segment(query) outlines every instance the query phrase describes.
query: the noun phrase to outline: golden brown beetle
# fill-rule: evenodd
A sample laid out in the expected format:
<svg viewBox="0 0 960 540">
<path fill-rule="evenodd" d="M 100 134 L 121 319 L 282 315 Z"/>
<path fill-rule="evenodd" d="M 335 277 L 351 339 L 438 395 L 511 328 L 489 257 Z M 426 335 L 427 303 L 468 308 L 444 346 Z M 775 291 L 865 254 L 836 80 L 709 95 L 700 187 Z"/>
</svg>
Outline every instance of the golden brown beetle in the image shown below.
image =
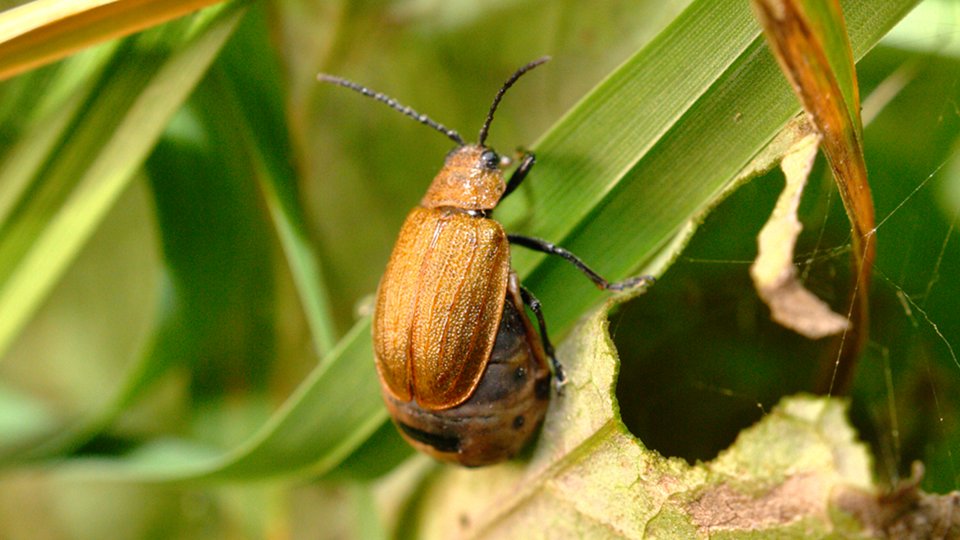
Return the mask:
<svg viewBox="0 0 960 540">
<path fill-rule="evenodd" d="M 538 300 L 522 286 L 510 266 L 510 243 L 562 257 L 574 264 L 602 289 L 623 290 L 649 281 L 645 276 L 614 283 L 607 282 L 571 253 L 540 239 L 506 234 L 498 222 L 490 218 L 491 211 L 524 180 L 535 162 L 534 154 L 526 152 L 508 182 L 504 183 L 501 158 L 484 144 L 493 116 L 503 95 L 521 75 L 550 59 L 546 56 L 521 67 L 504 84 L 495 96 L 476 144 L 466 144 L 459 134 L 386 96 L 341 78 L 320 74 L 319 80 L 344 86 L 375 99 L 447 135 L 457 144 L 420 203 L 406 218 L 378 289 L 373 328 L 376 363 L 386 405 L 403 436 L 415 447 L 436 458 L 469 466 L 487 465 L 508 459 L 519 452 L 544 418 L 550 394 L 551 364 L 558 388 L 566 381 L 550 342 Z M 539 338 L 525 312 L 525 304 L 536 314 L 540 332 Z"/>
</svg>

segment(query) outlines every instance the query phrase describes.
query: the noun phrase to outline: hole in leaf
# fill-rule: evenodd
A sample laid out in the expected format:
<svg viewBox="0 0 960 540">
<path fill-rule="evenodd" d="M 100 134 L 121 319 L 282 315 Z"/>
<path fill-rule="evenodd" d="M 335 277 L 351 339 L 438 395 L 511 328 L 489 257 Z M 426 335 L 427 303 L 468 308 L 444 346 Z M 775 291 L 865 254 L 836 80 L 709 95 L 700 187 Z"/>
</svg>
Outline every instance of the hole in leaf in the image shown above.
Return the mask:
<svg viewBox="0 0 960 540">
<path fill-rule="evenodd" d="M 622 362 L 616 391 L 623 422 L 644 444 L 666 456 L 683 458 L 689 462 L 711 459 L 733 442 L 740 431 L 758 421 L 782 396 L 808 390 L 820 361 L 823 343 L 810 341 L 771 322 L 768 308 L 759 300 L 749 276 L 749 265 L 756 253 L 756 236 L 769 214 L 783 183 L 775 177 L 755 180 L 734 193 L 711 214 L 681 256 L 653 288 L 612 315 L 610 327 Z M 815 267 L 812 279 L 818 293 L 829 299 L 836 278 L 831 276 L 817 277 Z M 825 267 L 847 264 L 846 254 L 828 260 Z M 815 238 L 818 231 L 804 233 Z"/>
</svg>

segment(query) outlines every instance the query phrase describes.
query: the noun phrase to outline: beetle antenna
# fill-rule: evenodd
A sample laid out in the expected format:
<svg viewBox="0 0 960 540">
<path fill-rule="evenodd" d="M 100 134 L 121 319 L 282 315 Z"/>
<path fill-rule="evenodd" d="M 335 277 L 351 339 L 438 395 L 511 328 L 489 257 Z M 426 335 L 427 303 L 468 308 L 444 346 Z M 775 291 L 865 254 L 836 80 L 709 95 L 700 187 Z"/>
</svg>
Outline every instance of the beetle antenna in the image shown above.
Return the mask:
<svg viewBox="0 0 960 540">
<path fill-rule="evenodd" d="M 478 141 L 479 146 L 483 146 L 496 110 L 501 100 L 505 93 L 522 75 L 536 67 L 550 60 L 551 56 L 544 56 L 521 67 L 505 82 L 497 93 L 492 103 L 487 116 L 479 134 Z"/>
<path fill-rule="evenodd" d="M 353 90 L 365 96 L 370 97 L 385 104 L 407 116 L 442 133 L 454 141 L 460 146 L 464 146 L 465 143 L 461 136 L 454 130 L 450 129 L 407 106 L 402 105 L 392 98 L 382 93 L 376 92 L 351 81 L 338 77 L 321 73 L 317 76 L 318 81 L 339 85 Z"/>
</svg>

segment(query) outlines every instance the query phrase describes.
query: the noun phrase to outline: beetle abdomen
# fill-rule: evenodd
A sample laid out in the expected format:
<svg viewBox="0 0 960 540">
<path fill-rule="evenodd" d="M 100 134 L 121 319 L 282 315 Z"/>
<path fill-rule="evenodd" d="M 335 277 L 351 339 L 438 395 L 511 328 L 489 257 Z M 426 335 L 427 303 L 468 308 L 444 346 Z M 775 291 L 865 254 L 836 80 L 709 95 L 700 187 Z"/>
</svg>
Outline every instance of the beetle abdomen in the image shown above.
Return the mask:
<svg viewBox="0 0 960 540">
<path fill-rule="evenodd" d="M 502 227 L 495 221 L 470 215 L 456 210 L 415 208 L 405 222 L 379 287 L 373 329 L 377 366 L 386 390 L 400 401 L 414 400 L 426 409 L 443 409 L 456 406 L 468 398 L 477 386 L 493 347 L 505 298 L 509 268 L 509 245 Z"/>
<path fill-rule="evenodd" d="M 402 401 L 385 392 L 386 405 L 404 437 L 414 446 L 435 458 L 468 466 L 481 466 L 509 459 L 520 451 L 543 419 L 549 401 L 550 375 L 539 340 L 522 311 L 519 295 L 512 291 L 507 293 L 495 344 L 476 390 L 466 401 L 456 407 L 443 410 L 428 410 L 413 401 Z"/>
</svg>

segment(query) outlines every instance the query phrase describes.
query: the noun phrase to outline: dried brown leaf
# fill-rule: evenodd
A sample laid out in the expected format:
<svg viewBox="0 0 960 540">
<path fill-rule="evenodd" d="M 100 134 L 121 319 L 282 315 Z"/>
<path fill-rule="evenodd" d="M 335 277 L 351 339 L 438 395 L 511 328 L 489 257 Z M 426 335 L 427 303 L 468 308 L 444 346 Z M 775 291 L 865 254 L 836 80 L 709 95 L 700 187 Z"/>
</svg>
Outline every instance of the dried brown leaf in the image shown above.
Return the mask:
<svg viewBox="0 0 960 540">
<path fill-rule="evenodd" d="M 781 161 L 781 167 L 785 176 L 785 185 L 769 220 L 758 236 L 758 256 L 751 268 L 751 274 L 759 295 L 770 308 L 772 318 L 780 324 L 812 339 L 817 339 L 844 331 L 850 327 L 846 318 L 832 311 L 828 305 L 806 289 L 798 279 L 793 260 L 796 241 L 803 227 L 797 216 L 801 196 L 818 150 L 821 137 L 812 132 L 793 144 Z"/>
</svg>

